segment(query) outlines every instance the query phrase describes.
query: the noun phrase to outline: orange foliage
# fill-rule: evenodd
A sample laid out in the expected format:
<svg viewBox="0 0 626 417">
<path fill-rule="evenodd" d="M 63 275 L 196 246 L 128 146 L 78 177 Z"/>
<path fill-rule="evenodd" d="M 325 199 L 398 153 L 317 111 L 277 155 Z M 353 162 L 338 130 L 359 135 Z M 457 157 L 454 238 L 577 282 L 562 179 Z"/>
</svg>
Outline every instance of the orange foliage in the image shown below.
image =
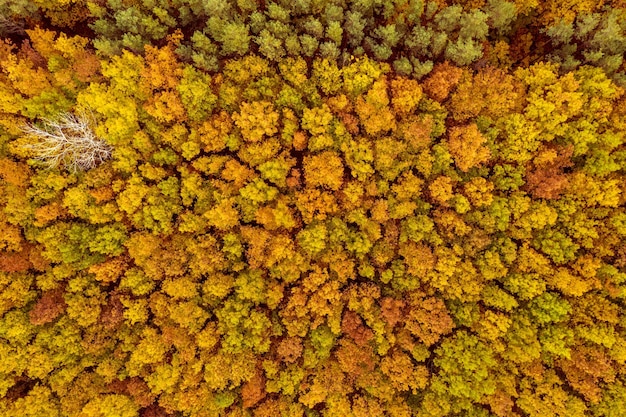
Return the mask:
<svg viewBox="0 0 626 417">
<path fill-rule="evenodd" d="M 267 394 L 265 391 L 265 379 L 261 373 L 257 373 L 254 377 L 246 382 L 242 387 L 242 395 L 243 407 L 247 408 L 251 408 L 264 399 Z"/>
<path fill-rule="evenodd" d="M 53 321 L 62 314 L 66 308 L 66 304 L 64 300 L 64 287 L 58 287 L 54 289 L 44 292 L 32 309 L 29 313 L 30 322 L 34 325 L 42 325 Z"/>
<path fill-rule="evenodd" d="M 528 172 L 527 177 L 526 185 L 530 193 L 536 198 L 553 199 L 558 198 L 565 190 L 569 184 L 568 177 L 563 171 L 573 164 L 571 160 L 573 152 L 573 147 L 569 146 L 560 148 L 547 148 L 538 154 L 532 165 L 532 169 Z"/>
<path fill-rule="evenodd" d="M 623 0 L 604 9 L 603 2 L 514 0 L 261 2 L 22 0 L 0 9 L 0 145 L 0 416 L 162 417 L 178 415 L 240 417 L 442 417 L 447 416 L 550 417 L 621 416 L 624 410 L 626 261 L 624 45 Z M 82 173 L 46 168 L 31 154 L 33 137 L 22 128 L 83 110 L 95 135 L 112 147 L 111 159 Z"/>
<path fill-rule="evenodd" d="M 463 69 L 455 67 L 447 61 L 443 63 L 435 65 L 432 72 L 424 82 L 423 87 L 426 94 L 433 99 L 439 102 L 446 100 L 451 92 L 456 86 L 460 80 L 463 73 Z"/>
<path fill-rule="evenodd" d="M 432 297 L 425 297 L 423 293 L 415 292 L 410 294 L 410 300 L 405 313 L 405 327 L 414 335 L 424 343 L 429 346 L 437 342 L 443 336 L 451 332 L 455 326 L 453 321 L 445 305 L 440 299 Z"/>
<path fill-rule="evenodd" d="M 448 148 L 455 160 L 456 165 L 464 172 L 489 160 L 490 152 L 488 148 L 484 146 L 486 139 L 480 132 L 475 124 L 465 125 L 466 126 L 453 127 L 449 129 L 449 135 L 447 143 Z"/>
</svg>

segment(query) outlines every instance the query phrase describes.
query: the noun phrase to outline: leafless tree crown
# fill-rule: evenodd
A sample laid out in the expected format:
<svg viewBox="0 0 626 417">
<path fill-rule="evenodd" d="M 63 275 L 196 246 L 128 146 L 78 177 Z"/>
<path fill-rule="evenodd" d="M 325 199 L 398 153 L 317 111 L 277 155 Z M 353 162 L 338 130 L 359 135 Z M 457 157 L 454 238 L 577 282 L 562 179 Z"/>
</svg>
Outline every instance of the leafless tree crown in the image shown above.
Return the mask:
<svg viewBox="0 0 626 417">
<path fill-rule="evenodd" d="M 25 145 L 25 148 L 33 152 L 36 159 L 41 161 L 51 168 L 62 166 L 73 172 L 91 169 L 110 157 L 112 149 L 110 145 L 97 137 L 89 126 L 88 119 L 84 113 L 80 113 L 78 116 L 71 113 L 64 113 L 55 120 L 44 119 L 41 125 L 28 124 L 22 128 L 24 132 L 38 139 L 37 143 Z"/>
<path fill-rule="evenodd" d="M 15 20 L 1 14 L 0 15 L 0 34 L 4 35 L 17 34 L 24 34 L 25 32 L 23 22 Z"/>
</svg>

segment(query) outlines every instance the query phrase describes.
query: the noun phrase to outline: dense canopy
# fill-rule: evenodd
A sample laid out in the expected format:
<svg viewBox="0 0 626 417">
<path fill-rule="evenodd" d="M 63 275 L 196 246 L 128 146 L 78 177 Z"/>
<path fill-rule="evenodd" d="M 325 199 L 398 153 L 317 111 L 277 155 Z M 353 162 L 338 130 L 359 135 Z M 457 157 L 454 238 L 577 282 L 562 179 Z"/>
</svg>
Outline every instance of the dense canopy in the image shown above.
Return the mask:
<svg viewBox="0 0 626 417">
<path fill-rule="evenodd" d="M 447 417 L 623 417 L 626 407 L 626 3 L 622 0 L 7 0 L 0 2 L 0 415 L 10 417 Z"/>
</svg>

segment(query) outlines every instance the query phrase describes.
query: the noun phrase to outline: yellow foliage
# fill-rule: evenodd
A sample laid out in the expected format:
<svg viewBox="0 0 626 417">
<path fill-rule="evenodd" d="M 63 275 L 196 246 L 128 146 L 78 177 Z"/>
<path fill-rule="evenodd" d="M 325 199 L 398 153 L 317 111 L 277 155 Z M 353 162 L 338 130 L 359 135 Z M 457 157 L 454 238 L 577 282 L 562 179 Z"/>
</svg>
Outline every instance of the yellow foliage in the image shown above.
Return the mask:
<svg viewBox="0 0 626 417">
<path fill-rule="evenodd" d="M 278 124 L 279 114 L 274 109 L 272 103 L 265 101 L 259 101 L 250 103 L 246 102 L 241 103 L 241 108 L 239 113 L 235 113 L 232 117 L 236 125 L 241 131 L 243 138 L 247 141 L 254 142 L 258 142 L 265 136 L 272 136 L 278 132 Z"/>
<path fill-rule="evenodd" d="M 390 101 L 387 93 L 388 83 L 385 77 L 374 82 L 372 87 L 365 96 L 358 96 L 356 103 L 355 108 L 361 122 L 368 134 L 374 136 L 381 133 L 396 129 L 396 120 L 394 115 L 389 106 Z"/>
<path fill-rule="evenodd" d="M 203 216 L 207 218 L 209 224 L 221 230 L 227 230 L 236 226 L 239 222 L 239 211 L 234 206 L 234 199 L 224 199 L 212 208 L 205 212 Z"/>
<path fill-rule="evenodd" d="M 486 139 L 480 132 L 475 124 L 463 126 L 449 128 L 449 137 L 447 142 L 447 146 L 452 156 L 454 157 L 456 165 L 464 172 L 489 160 L 490 152 L 488 148 L 484 146 Z"/>
<path fill-rule="evenodd" d="M 392 103 L 395 113 L 403 116 L 413 112 L 416 108 L 420 101 L 422 96 L 422 90 L 417 81 L 402 77 L 398 77 L 391 80 Z"/>
<path fill-rule="evenodd" d="M 439 176 L 430 184 L 429 188 L 430 194 L 432 199 L 438 203 L 445 206 L 448 202 L 453 196 L 453 186 L 454 184 L 452 178 L 445 176 Z"/>
<path fill-rule="evenodd" d="M 40 0 L 11 4 L 10 23 L 0 16 L 0 26 L 25 23 L 29 29 L 11 33 L 0 44 L 0 416 L 136 417 L 174 415 L 250 417 L 481 416 L 619 416 L 626 398 L 621 391 L 626 357 L 623 308 L 626 286 L 624 151 L 626 105 L 617 15 L 590 3 L 516 1 L 517 11 L 503 1 L 442 2 L 354 2 L 348 11 L 327 2 L 267 2 L 262 11 L 254 1 L 214 2 Z M 88 110 L 96 134 L 112 146 L 112 159 L 84 173 L 42 168 L 24 146 L 34 140 L 19 127 L 75 108 Z M 569 27 L 520 26 L 533 12 L 540 23 L 577 16 L 570 42 L 560 49 L 545 39 Z M 466 53 L 472 44 L 483 53 L 471 66 L 455 67 L 437 57 Z M 88 6 L 98 40 L 50 30 L 77 20 L 76 33 L 83 33 Z M 237 59 L 226 52 L 251 39 L 258 54 Z M 196 18 L 205 28 L 178 30 L 162 42 L 149 42 L 177 25 L 189 29 Z M 384 55 L 389 48 L 394 66 L 367 57 Z M 141 54 L 126 46 L 148 43 Z M 541 60 L 529 48 L 552 54 Z M 472 33 L 487 25 L 488 35 Z"/>
<path fill-rule="evenodd" d="M 319 154 L 305 157 L 304 164 L 304 174 L 307 185 L 311 187 L 321 186 L 333 190 L 338 190 L 343 185 L 344 169 L 341 158 L 334 152 L 330 151 L 326 151 Z"/>
</svg>

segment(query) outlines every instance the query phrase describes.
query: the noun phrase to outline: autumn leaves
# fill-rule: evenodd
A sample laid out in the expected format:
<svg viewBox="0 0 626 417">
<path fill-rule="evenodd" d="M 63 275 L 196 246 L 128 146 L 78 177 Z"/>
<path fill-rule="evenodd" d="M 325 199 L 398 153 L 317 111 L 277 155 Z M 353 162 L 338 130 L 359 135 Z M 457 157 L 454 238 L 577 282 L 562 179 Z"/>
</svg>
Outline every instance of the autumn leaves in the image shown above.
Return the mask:
<svg viewBox="0 0 626 417">
<path fill-rule="evenodd" d="M 467 5 L 412 1 L 283 2 L 229 1 L 190 2 L 181 0 L 74 2 L 72 7 L 92 14 L 95 40 L 39 28 L 25 30 L 28 41 L 0 46 L 0 415 L 267 417 L 461 416 L 536 417 L 621 415 L 626 406 L 624 371 L 626 344 L 622 306 L 625 293 L 624 135 L 626 109 L 622 81 L 620 13 L 579 1 L 580 16 L 542 31 L 527 22 L 546 23 L 571 14 L 552 3 L 489 1 Z M 41 168 L 18 126 L 88 106 L 93 110 L 93 132 L 112 153 L 81 172 Z M 64 26 L 71 20 L 48 1 L 40 12 Z M 18 18 L 31 5 L 15 2 Z"/>
</svg>

